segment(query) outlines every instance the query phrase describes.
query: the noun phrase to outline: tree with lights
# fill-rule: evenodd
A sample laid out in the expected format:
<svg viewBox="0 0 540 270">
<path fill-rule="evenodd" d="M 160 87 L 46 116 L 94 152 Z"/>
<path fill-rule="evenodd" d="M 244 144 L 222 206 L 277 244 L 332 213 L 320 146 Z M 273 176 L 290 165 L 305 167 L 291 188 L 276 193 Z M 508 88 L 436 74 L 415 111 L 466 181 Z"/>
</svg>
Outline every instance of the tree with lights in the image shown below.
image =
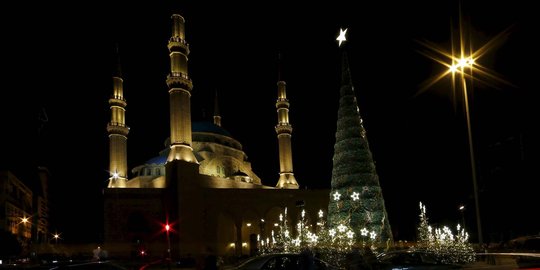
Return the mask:
<svg viewBox="0 0 540 270">
<path fill-rule="evenodd" d="M 418 228 L 418 238 L 417 245 L 419 246 L 423 246 L 427 247 L 431 241 L 432 239 L 430 240 L 431 233 L 431 229 L 428 222 L 428 218 L 427 218 L 425 205 L 423 205 L 421 201 L 420 204 L 420 222 Z"/>
<path fill-rule="evenodd" d="M 363 124 L 351 79 L 349 66 L 346 53 L 342 54 L 342 85 L 340 91 L 340 96 L 337 125 L 336 140 L 334 147 L 333 167 L 332 174 L 330 201 L 328 209 L 328 226 L 338 226 L 343 225 L 350 226 L 355 234 L 355 242 L 364 243 L 368 240 L 372 242 L 375 248 L 387 247 L 393 244 L 393 238 L 384 203 L 382 192 Z"/>
<path fill-rule="evenodd" d="M 293 237 L 293 230 L 287 224 L 287 209 L 280 217 L 280 228 L 277 234 L 272 233 L 272 239 L 260 239 L 259 244 L 260 250 L 264 252 L 275 252 L 279 251 L 296 252 L 306 249 L 313 250 L 323 258 L 345 267 L 347 255 L 355 253 L 366 253 L 365 249 L 359 252 L 361 248 L 368 248 L 370 252 L 389 248 L 393 243 L 393 239 L 376 170 L 360 115 L 352 83 L 346 55 L 343 51 L 342 62 L 342 85 L 340 89 L 340 96 L 336 136 L 334 151 L 330 201 L 326 220 L 321 209 L 316 226 L 311 226 L 304 217 L 305 213 L 302 211 L 300 220 L 296 226 L 296 235 Z M 337 40 L 341 44 L 345 39 L 346 30 L 342 30 Z M 308 229 L 315 227 L 315 231 Z"/>
<path fill-rule="evenodd" d="M 326 227 L 326 218 L 323 211 L 319 209 L 318 218 L 314 225 L 307 219 L 304 210 L 295 226 L 290 226 L 287 221 L 287 208 L 285 208 L 283 213 L 279 215 L 280 222 L 277 231 L 271 230 L 271 238 L 265 239 L 258 239 L 258 248 L 262 254 L 269 253 L 290 252 L 295 253 L 299 253 L 308 251 L 327 261 L 330 261 L 337 266 L 345 267 L 347 262 L 345 260 L 346 255 L 350 253 L 356 245 L 354 236 L 355 234 L 350 227 L 342 224 L 336 227 L 330 228 Z"/>
<path fill-rule="evenodd" d="M 415 248 L 418 249 L 424 250 L 435 255 L 436 259 L 443 263 L 456 264 L 461 264 L 470 263 L 475 261 L 475 253 L 472 245 L 468 242 L 469 236 L 465 229 L 458 224 L 456 234 L 453 233 L 449 227 L 438 228 L 434 229 L 428 222 L 425 205 L 420 202 L 420 223 L 418 227 L 418 240 Z"/>
</svg>

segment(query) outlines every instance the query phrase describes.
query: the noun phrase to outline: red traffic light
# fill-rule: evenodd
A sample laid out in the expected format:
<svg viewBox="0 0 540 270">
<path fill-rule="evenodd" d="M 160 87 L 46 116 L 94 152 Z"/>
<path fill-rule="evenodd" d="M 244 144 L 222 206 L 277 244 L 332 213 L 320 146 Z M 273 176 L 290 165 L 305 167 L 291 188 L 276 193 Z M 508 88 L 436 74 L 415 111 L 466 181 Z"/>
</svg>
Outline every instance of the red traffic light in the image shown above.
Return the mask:
<svg viewBox="0 0 540 270">
<path fill-rule="evenodd" d="M 168 224 L 165 225 L 165 230 L 168 232 L 170 229 L 170 225 Z"/>
</svg>

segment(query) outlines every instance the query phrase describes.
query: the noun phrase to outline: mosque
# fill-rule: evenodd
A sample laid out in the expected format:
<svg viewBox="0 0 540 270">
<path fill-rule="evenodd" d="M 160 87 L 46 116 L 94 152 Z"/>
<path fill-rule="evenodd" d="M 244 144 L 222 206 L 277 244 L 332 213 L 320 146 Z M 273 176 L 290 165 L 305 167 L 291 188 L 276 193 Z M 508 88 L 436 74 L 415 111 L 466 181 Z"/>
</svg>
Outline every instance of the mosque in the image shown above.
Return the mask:
<svg viewBox="0 0 540 270">
<path fill-rule="evenodd" d="M 289 103 L 286 93 L 286 82 L 277 81 L 277 124 L 275 128 L 277 134 L 280 170 L 275 186 L 263 185 L 261 179 L 255 174 L 240 142 L 221 126 L 221 118 L 216 100 L 212 122 L 195 122 L 191 120 L 191 97 L 193 85 L 188 72 L 188 56 L 190 51 L 185 35 L 185 21 L 181 15 L 173 14 L 172 19 L 172 35 L 167 44 L 170 54 L 170 71 L 166 80 L 168 88 L 170 107 L 170 136 L 166 141 L 164 149 L 144 163 L 131 169 L 132 178 L 128 178 L 127 152 L 127 140 L 129 129 L 126 125 L 125 113 L 127 104 L 123 92 L 123 81 L 120 68 L 113 77 L 113 94 L 109 100 L 111 115 L 107 128 L 109 136 L 109 167 L 110 175 L 108 187 L 104 191 L 104 245 L 111 256 L 136 255 L 143 251 L 150 255 L 164 255 L 176 258 L 211 252 L 223 256 L 235 256 L 252 255 L 256 253 L 258 239 L 269 239 L 278 224 L 280 215 L 287 208 L 289 223 L 295 225 L 304 209 L 307 220 L 316 221 L 319 210 L 327 211 L 330 197 L 330 189 L 313 190 L 301 188 L 294 174 L 291 146 L 292 127 L 289 121 Z"/>
</svg>

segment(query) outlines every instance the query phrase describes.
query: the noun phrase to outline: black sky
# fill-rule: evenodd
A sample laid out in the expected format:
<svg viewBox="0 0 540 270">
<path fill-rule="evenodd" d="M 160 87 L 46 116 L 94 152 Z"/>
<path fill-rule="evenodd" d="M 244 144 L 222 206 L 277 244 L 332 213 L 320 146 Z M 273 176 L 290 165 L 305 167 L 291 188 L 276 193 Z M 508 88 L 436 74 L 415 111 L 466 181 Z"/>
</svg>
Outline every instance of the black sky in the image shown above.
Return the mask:
<svg viewBox="0 0 540 270">
<path fill-rule="evenodd" d="M 95 240 L 102 212 L 100 190 L 106 185 L 108 162 L 108 144 L 106 126 L 110 116 L 107 101 L 111 93 L 115 43 L 119 44 L 124 82 L 124 94 L 128 104 L 126 118 L 131 129 L 128 139 L 128 163 L 131 168 L 157 155 L 169 135 L 168 96 L 165 80 L 169 67 L 167 44 L 171 31 L 171 14 L 180 13 L 186 20 L 186 37 L 190 45 L 189 72 L 193 81 L 192 116 L 194 120 L 209 119 L 213 112 L 213 94 L 218 91 L 223 127 L 242 143 L 254 170 L 266 185 L 275 185 L 278 178 L 277 140 L 274 129 L 277 120 L 275 108 L 278 52 L 282 55 L 282 79 L 286 80 L 293 130 L 293 162 L 296 179 L 306 188 L 328 188 L 330 184 L 340 76 L 340 51 L 335 40 L 340 27 L 348 28 L 348 52 L 354 86 L 383 191 L 391 225 L 398 239 L 412 239 L 419 212 L 418 201 L 424 202 L 434 223 L 455 224 L 460 218 L 457 205 L 467 203 L 466 222 L 474 224 L 471 175 L 464 116 L 461 103 L 455 105 L 450 94 L 450 82 L 447 78 L 419 95 L 420 85 L 443 70 L 442 66 L 420 54 L 426 49 L 416 41 L 429 41 L 449 51 L 451 30 L 457 26 L 459 6 L 457 1 L 329 3 L 291 6 L 279 1 L 244 3 L 223 2 L 200 4 L 172 1 L 159 5 L 148 2 L 135 4 L 126 2 L 105 3 L 35 4 L 19 7 L 5 23 L 4 62 L 8 71 L 4 80 L 2 116 L 7 123 L 3 166 L 25 174 L 33 164 L 46 164 L 51 172 L 51 197 L 58 230 L 65 232 L 66 238 L 80 238 L 83 229 L 85 239 Z M 509 27 L 508 36 L 478 61 L 510 83 L 491 86 L 475 83 L 470 103 L 477 162 L 485 239 L 538 232 L 540 227 L 530 210 L 539 208 L 535 186 L 540 176 L 533 169 L 538 160 L 538 133 L 533 131 L 539 113 L 536 104 L 538 88 L 533 82 L 538 73 L 537 17 L 528 1 L 462 1 L 461 12 L 471 30 L 473 47 L 479 47 Z M 37 136 L 38 112 L 46 111 L 48 120 Z"/>
</svg>

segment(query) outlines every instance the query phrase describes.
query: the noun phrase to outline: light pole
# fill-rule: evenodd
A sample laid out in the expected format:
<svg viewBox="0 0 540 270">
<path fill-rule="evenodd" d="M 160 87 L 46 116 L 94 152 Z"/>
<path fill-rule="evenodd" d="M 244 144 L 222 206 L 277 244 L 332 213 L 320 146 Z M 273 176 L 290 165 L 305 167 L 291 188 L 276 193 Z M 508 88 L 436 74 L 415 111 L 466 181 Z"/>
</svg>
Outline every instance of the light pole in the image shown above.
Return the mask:
<svg viewBox="0 0 540 270">
<path fill-rule="evenodd" d="M 463 98 L 463 103 L 465 111 L 469 156 L 471 168 L 471 177 L 473 184 L 473 194 L 475 205 L 475 210 L 478 233 L 478 240 L 479 244 L 483 244 L 483 238 L 479 202 L 477 179 L 476 165 L 474 148 L 472 132 L 469 102 L 469 91 L 467 83 L 467 79 L 473 80 L 473 72 L 476 71 L 481 75 L 491 79 L 496 79 L 496 76 L 489 73 L 487 69 L 477 64 L 476 60 L 486 53 L 494 44 L 494 40 L 487 43 L 479 49 L 474 51 L 467 44 L 463 37 L 465 36 L 460 17 L 459 28 L 459 54 L 455 53 L 453 45 L 451 52 L 446 52 L 428 42 L 420 42 L 433 52 L 423 54 L 448 68 L 443 73 L 428 81 L 426 85 L 422 88 L 422 91 L 430 87 L 443 78 L 450 74 L 452 81 L 452 89 L 454 92 L 456 86 L 461 87 Z M 433 53 L 441 55 L 432 56 Z M 459 82 L 455 84 L 457 78 Z M 496 36 L 501 38 L 501 35 Z M 454 44 L 454 39 L 451 43 Z"/>
<path fill-rule="evenodd" d="M 495 76 L 489 74 L 485 68 L 476 69 L 476 59 L 483 55 L 488 49 L 486 45 L 476 52 L 466 48 L 462 39 L 463 34 L 460 23 L 460 56 L 455 56 L 453 48 L 451 53 L 444 52 L 428 43 L 422 43 L 427 47 L 440 54 L 446 58 L 450 59 L 450 63 L 444 60 L 426 54 L 426 56 L 440 63 L 448 68 L 446 71 L 429 82 L 422 90 L 433 85 L 433 84 L 450 74 L 452 79 L 452 90 L 454 90 L 456 77 L 460 80 L 458 85 L 462 89 L 465 112 L 469 153 L 469 157 L 471 165 L 471 177 L 473 184 L 473 197 L 474 197 L 478 239 L 479 244 L 483 244 L 482 228 L 480 214 L 475 156 L 471 124 L 469 101 L 469 93 L 467 85 L 467 79 L 473 80 L 473 71 L 479 70 L 479 73 L 490 78 L 495 78 Z M 469 55 L 465 52 L 469 50 Z"/>
<path fill-rule="evenodd" d="M 260 239 L 259 237 L 260 248 L 259 252 L 265 252 L 266 247 L 267 243 L 265 241 L 265 236 L 266 238 L 265 231 L 265 219 L 261 218 L 260 221 L 259 225 L 260 227 Z"/>
<path fill-rule="evenodd" d="M 304 239 L 303 240 L 304 228 L 304 222 L 305 212 L 304 210 L 305 202 L 302 200 L 296 202 L 296 206 L 300 209 L 301 213 L 299 230 L 300 235 L 299 240 L 300 238 L 300 246 L 302 247 Z M 340 42 L 341 44 L 341 41 Z"/>
<path fill-rule="evenodd" d="M 462 227 L 465 228 L 465 216 L 464 218 L 465 205 L 460 205 L 459 208 L 458 208 L 461 214 L 462 220 Z"/>
<path fill-rule="evenodd" d="M 463 28 L 461 20 L 461 13 L 460 11 L 459 26 L 459 40 L 455 43 L 459 43 L 459 54 L 456 54 L 452 45 L 452 52 L 446 52 L 438 47 L 428 42 L 419 42 L 432 51 L 431 53 L 422 53 L 427 57 L 449 68 L 441 74 L 428 81 L 421 90 L 422 92 L 449 74 L 452 76 L 452 91 L 456 85 L 455 82 L 457 72 L 459 82 L 457 85 L 462 88 L 463 98 L 467 128 L 467 134 L 471 167 L 471 174 L 472 178 L 476 220 L 478 232 L 478 240 L 479 244 L 483 244 L 483 237 L 480 212 L 478 190 L 476 166 L 470 115 L 468 80 L 471 84 L 470 86 L 472 91 L 473 73 L 480 75 L 484 80 L 478 80 L 488 85 L 487 80 L 492 80 L 506 84 L 511 84 L 489 71 L 489 69 L 477 63 L 476 60 L 480 58 L 496 45 L 509 33 L 508 28 L 500 33 L 476 50 L 473 50 L 471 42 L 465 38 L 469 36 L 467 31 Z M 451 40 L 454 46 L 455 40 Z"/>
<path fill-rule="evenodd" d="M 19 217 L 20 221 L 18 224 L 18 228 L 17 234 L 19 238 L 23 243 L 24 247 L 24 249 L 29 249 L 31 244 L 32 238 L 32 227 L 33 225 L 30 218 L 25 215 L 23 217 Z"/>
<path fill-rule="evenodd" d="M 59 244 L 58 243 L 58 239 L 60 238 L 60 234 L 56 233 L 52 235 L 54 236 L 53 237 L 55 240 L 55 245 Z"/>
<path fill-rule="evenodd" d="M 171 257 L 171 252 L 170 237 L 169 233 L 171 228 L 170 227 L 170 226 L 167 222 L 165 226 L 167 241 L 167 252 L 168 256 L 167 261 L 167 265 L 168 269 L 170 269 Z"/>
<path fill-rule="evenodd" d="M 501 78 L 486 67 L 480 64 L 476 61 L 502 42 L 510 33 L 512 27 L 508 27 L 480 46 L 473 50 L 473 38 L 478 37 L 465 27 L 462 21 L 461 3 L 460 1 L 459 12 L 458 38 L 454 39 L 452 34 L 451 43 L 451 52 L 444 51 L 440 47 L 428 42 L 420 42 L 430 49 L 432 53 L 422 53 L 427 57 L 449 68 L 438 76 L 429 81 L 422 90 L 424 90 L 451 73 L 452 75 L 452 90 L 455 90 L 456 83 L 456 73 L 458 73 L 460 81 L 457 85 L 462 87 L 466 119 L 469 151 L 471 166 L 471 173 L 473 185 L 473 191 L 475 206 L 476 223 L 478 231 L 478 240 L 479 244 L 483 244 L 483 237 L 480 212 L 478 188 L 476 167 L 472 133 L 469 100 L 469 86 L 472 91 L 473 82 L 477 81 L 485 85 L 493 85 L 492 81 L 509 85 L 513 84 Z"/>
<path fill-rule="evenodd" d="M 473 186 L 473 195 L 475 204 L 476 220 L 478 232 L 478 241 L 481 246 L 483 243 L 483 239 L 480 212 L 478 193 L 477 175 L 472 133 L 470 113 L 467 84 L 467 76 L 469 76 L 472 81 L 475 61 L 473 56 L 464 56 L 462 52 L 462 56 L 459 58 L 452 57 L 452 65 L 449 66 L 449 72 L 452 73 L 452 77 L 455 78 L 455 72 L 459 73 L 459 76 L 463 93 L 463 99 L 464 101 L 467 130 L 469 149 L 469 153 L 471 165 L 471 171 Z M 468 68 L 470 73 L 467 75 L 465 68 Z"/>
</svg>

